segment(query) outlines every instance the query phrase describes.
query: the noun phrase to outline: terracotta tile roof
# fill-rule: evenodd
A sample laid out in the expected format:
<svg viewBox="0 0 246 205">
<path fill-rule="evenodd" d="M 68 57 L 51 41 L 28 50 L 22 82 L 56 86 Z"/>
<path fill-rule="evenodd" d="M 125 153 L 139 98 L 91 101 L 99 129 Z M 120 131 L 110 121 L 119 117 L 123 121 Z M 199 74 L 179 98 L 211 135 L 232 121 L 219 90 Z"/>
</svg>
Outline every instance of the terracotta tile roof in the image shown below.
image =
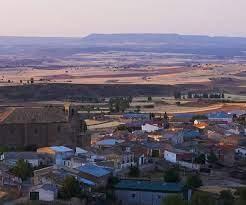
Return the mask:
<svg viewBox="0 0 246 205">
<path fill-rule="evenodd" d="M 52 107 L 41 107 L 39 108 L 14 108 L 10 110 L 3 113 L 2 116 L 0 113 L 0 123 L 5 124 L 10 124 L 35 123 L 44 123 L 63 122 L 67 122 L 67 118 L 63 110 L 58 108 Z"/>
</svg>

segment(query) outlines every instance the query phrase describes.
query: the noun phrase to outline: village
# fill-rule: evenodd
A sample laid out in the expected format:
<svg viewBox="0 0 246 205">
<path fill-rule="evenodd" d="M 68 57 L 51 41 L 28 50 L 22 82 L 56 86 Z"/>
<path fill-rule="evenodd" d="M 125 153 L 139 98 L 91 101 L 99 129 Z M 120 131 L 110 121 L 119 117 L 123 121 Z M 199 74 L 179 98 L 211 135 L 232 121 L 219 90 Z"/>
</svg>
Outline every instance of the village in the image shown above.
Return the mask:
<svg viewBox="0 0 246 205">
<path fill-rule="evenodd" d="M 96 108 L 90 104 L 90 109 L 71 103 L 66 103 L 63 108 L 58 106 L 40 107 L 31 108 L 21 107 L 8 108 L 1 112 L 0 129 L 2 138 L 1 145 L 0 168 L 1 204 L 30 204 L 34 203 L 45 204 L 115 204 L 124 205 L 133 204 L 162 205 L 164 200 L 173 195 L 182 202 L 188 201 L 194 204 L 199 205 L 198 201 L 203 200 L 210 204 L 217 204 L 224 200 L 239 201 L 245 197 L 246 173 L 246 110 L 241 108 L 228 111 L 218 110 L 213 110 L 200 113 L 191 112 L 187 113 L 152 112 L 143 112 L 141 106 L 135 106 L 135 110 L 129 107 L 129 102 L 133 98 L 113 98 Z M 145 104 L 154 100 L 150 97 L 147 97 Z M 23 138 L 22 142 L 17 138 Z"/>
</svg>

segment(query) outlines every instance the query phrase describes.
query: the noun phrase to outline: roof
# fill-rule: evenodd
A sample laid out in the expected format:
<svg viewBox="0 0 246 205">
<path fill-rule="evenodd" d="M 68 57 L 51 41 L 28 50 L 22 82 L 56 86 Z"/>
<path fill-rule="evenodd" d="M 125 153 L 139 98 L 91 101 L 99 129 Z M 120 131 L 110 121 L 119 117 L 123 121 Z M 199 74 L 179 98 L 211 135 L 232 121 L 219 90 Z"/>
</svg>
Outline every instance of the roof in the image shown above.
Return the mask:
<svg viewBox="0 0 246 205">
<path fill-rule="evenodd" d="M 94 186 L 95 184 L 95 183 L 89 180 L 82 177 L 78 177 L 78 181 L 79 181 L 85 184 L 90 186 Z"/>
<path fill-rule="evenodd" d="M 44 184 L 41 188 L 47 191 L 51 191 L 55 192 L 58 191 L 57 187 L 55 185 L 51 184 Z"/>
<path fill-rule="evenodd" d="M 73 151 L 73 149 L 63 146 L 53 146 L 49 148 L 56 152 L 68 152 Z"/>
<path fill-rule="evenodd" d="M 107 139 L 99 141 L 96 143 L 98 145 L 111 146 L 124 142 L 124 140 L 110 139 Z"/>
<path fill-rule="evenodd" d="M 68 121 L 67 117 L 62 109 L 55 107 L 35 107 L 29 108 L 23 107 L 21 108 L 16 108 L 6 109 L 5 112 L 1 112 L 0 115 L 0 123 L 7 124 L 14 124 L 33 123 L 45 123 L 62 122 L 66 122 Z"/>
<path fill-rule="evenodd" d="M 4 155 L 4 159 L 7 160 L 13 159 L 16 160 L 22 159 L 26 160 L 31 159 L 39 159 L 43 156 L 45 155 L 35 152 L 5 152 Z"/>
<path fill-rule="evenodd" d="M 92 175 L 96 177 L 100 177 L 110 174 L 110 171 L 101 167 L 100 167 L 96 165 L 91 164 L 87 164 L 83 166 L 82 166 L 76 169 L 79 170 L 81 172 Z"/>
<path fill-rule="evenodd" d="M 191 119 L 194 115 L 195 117 L 195 114 L 189 113 L 178 113 L 180 114 L 175 114 L 174 117 L 176 118 L 187 119 Z"/>
<path fill-rule="evenodd" d="M 225 112 L 214 112 L 216 113 L 211 113 L 207 115 L 209 119 L 210 118 L 232 118 L 232 114 L 229 114 Z"/>
<path fill-rule="evenodd" d="M 195 138 L 200 136 L 201 134 L 200 135 L 199 131 L 191 130 L 184 130 L 183 132 L 182 130 L 183 137 L 188 138 Z"/>
<path fill-rule="evenodd" d="M 39 153 L 44 153 L 51 154 L 53 155 L 57 153 L 67 152 L 71 152 L 74 150 L 72 149 L 67 147 L 61 146 L 53 146 L 51 147 L 46 147 L 38 148 L 37 151 Z"/>
<path fill-rule="evenodd" d="M 168 183 L 161 181 L 156 181 L 138 180 L 121 180 L 119 183 L 114 186 L 115 189 L 126 190 L 136 190 L 140 191 L 159 192 L 176 193 L 184 191 L 183 190 L 183 185 L 179 183 Z"/>
<path fill-rule="evenodd" d="M 129 119 L 135 119 L 133 118 L 138 119 L 140 119 L 138 118 L 143 119 L 149 119 L 150 117 L 150 115 L 146 113 L 127 113 L 123 114 L 123 117 Z"/>
</svg>

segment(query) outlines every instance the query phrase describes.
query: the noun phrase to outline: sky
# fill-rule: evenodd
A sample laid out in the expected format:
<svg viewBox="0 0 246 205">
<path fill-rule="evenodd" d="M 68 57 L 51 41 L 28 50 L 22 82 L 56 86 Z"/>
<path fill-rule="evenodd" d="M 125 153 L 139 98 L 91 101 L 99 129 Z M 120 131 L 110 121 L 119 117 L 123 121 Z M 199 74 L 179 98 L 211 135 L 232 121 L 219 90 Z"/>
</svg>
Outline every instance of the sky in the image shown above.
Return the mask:
<svg viewBox="0 0 246 205">
<path fill-rule="evenodd" d="M 246 6 L 246 0 L 0 0 L 0 36 L 62 36 L 66 37 L 73 36 L 84 36 L 93 33 L 168 33 L 191 34 L 197 34 L 215 36 L 246 36 L 246 14 L 245 10 Z"/>
</svg>

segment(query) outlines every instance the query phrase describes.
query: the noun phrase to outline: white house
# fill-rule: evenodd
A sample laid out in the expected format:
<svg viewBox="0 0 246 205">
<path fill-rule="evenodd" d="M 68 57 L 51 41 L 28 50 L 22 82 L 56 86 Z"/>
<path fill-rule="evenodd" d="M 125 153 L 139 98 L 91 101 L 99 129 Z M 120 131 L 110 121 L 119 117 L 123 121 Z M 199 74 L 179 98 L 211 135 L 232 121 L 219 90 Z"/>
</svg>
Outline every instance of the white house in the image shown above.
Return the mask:
<svg viewBox="0 0 246 205">
<path fill-rule="evenodd" d="M 165 160 L 170 162 L 173 163 L 178 163 L 180 161 L 184 161 L 188 160 L 188 161 L 192 159 L 192 153 L 182 150 L 177 149 L 174 149 L 170 150 L 165 150 L 164 153 L 164 158 Z"/>
<path fill-rule="evenodd" d="M 153 132 L 157 131 L 161 128 L 158 127 L 158 125 L 152 124 L 154 125 L 150 124 L 147 123 L 141 126 L 142 130 L 142 131 L 150 133 Z"/>
<path fill-rule="evenodd" d="M 33 190 L 29 193 L 30 197 L 30 200 L 39 201 L 37 200 L 44 201 L 54 201 L 57 197 L 58 192 L 58 188 L 55 185 L 51 184 L 46 184 L 39 186 L 32 189 Z"/>
<path fill-rule="evenodd" d="M 164 152 L 164 158 L 165 160 L 173 163 L 177 163 L 177 154 L 173 152 L 166 150 Z"/>
<path fill-rule="evenodd" d="M 67 147 L 61 146 L 53 146 L 51 147 L 45 147 L 37 149 L 37 152 L 40 153 L 45 153 L 49 154 L 53 156 L 57 165 L 64 165 L 64 161 L 70 158 L 75 155 L 75 153 L 73 149 Z"/>
</svg>

